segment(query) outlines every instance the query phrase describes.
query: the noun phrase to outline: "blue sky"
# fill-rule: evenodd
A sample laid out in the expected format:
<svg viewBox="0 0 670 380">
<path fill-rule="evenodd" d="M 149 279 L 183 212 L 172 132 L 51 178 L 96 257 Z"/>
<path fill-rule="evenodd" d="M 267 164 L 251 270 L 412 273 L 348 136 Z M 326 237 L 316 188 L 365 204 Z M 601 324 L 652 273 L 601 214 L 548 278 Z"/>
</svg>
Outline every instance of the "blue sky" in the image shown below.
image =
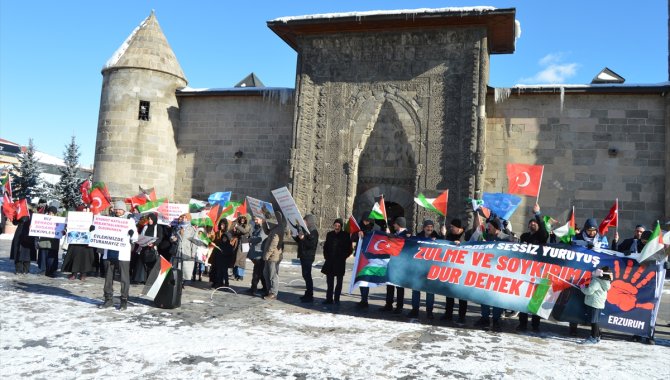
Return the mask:
<svg viewBox="0 0 670 380">
<path fill-rule="evenodd" d="M 513 1 L 369 1 L 363 0 L 313 1 L 171 1 L 133 0 L 93 1 L 1 0 L 0 5 L 0 137 L 24 145 L 32 138 L 38 150 L 60 157 L 73 133 L 81 147 L 81 164 L 93 165 L 103 65 L 137 25 L 154 9 L 159 22 L 183 69 L 191 87 L 230 87 L 251 72 L 255 72 L 266 86 L 294 88 L 296 53 L 266 26 L 266 21 L 279 17 L 321 13 L 397 9 L 432 8 L 488 5 L 500 8 L 515 7 L 522 31 L 514 54 L 492 56 L 490 86 L 508 87 L 518 84 L 556 83 L 587 84 L 605 66 L 625 77 L 628 84 L 668 82 L 668 59 L 667 2 L 663 0 L 633 1 L 572 0 L 552 1 L 525 0 Z"/>
</svg>

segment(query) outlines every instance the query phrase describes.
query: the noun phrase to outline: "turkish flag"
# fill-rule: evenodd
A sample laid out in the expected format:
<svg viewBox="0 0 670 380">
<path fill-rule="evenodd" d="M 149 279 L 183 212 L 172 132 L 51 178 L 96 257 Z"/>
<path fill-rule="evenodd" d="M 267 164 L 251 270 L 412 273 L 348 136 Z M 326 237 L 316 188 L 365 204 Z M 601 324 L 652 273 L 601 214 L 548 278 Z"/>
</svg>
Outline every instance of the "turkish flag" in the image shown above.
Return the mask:
<svg viewBox="0 0 670 380">
<path fill-rule="evenodd" d="M 15 205 L 14 204 L 11 200 L 7 193 L 4 193 L 3 198 L 2 211 L 8 220 L 13 221 L 16 213 Z"/>
<path fill-rule="evenodd" d="M 538 197 L 541 184 L 544 165 L 507 164 L 508 188 L 508 193 L 513 194 L 518 194 Z"/>
<path fill-rule="evenodd" d="M 90 194 L 90 209 L 93 214 L 96 215 L 110 206 L 110 204 L 107 200 L 103 192 L 99 188 L 95 188 Z"/>
<path fill-rule="evenodd" d="M 14 202 L 14 208 L 16 212 L 16 220 L 18 220 L 25 216 L 26 217 L 30 217 L 27 201 L 25 198 Z"/>
<path fill-rule="evenodd" d="M 80 190 L 82 202 L 86 204 L 90 204 L 91 203 L 91 199 L 89 195 L 90 191 L 91 184 L 90 180 L 87 179 L 80 184 Z"/>
<path fill-rule="evenodd" d="M 610 210 L 608 214 L 604 220 L 601 223 L 598 229 L 599 235 L 605 235 L 607 232 L 609 227 L 614 226 L 615 228 L 618 224 L 618 199 Z"/>
<path fill-rule="evenodd" d="M 375 233 L 368 244 L 365 252 L 378 255 L 388 255 L 395 256 L 399 255 L 403 247 L 404 247 L 405 239 L 387 236 L 383 234 L 379 234 Z"/>
</svg>

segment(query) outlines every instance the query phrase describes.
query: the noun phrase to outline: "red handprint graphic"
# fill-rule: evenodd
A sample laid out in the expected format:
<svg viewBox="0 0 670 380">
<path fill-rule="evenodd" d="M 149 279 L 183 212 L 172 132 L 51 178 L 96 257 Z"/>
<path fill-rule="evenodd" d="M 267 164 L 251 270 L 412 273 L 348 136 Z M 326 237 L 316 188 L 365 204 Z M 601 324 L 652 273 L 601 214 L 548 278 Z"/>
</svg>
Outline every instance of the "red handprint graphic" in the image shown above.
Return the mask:
<svg viewBox="0 0 670 380">
<path fill-rule="evenodd" d="M 655 272 L 649 272 L 644 278 L 640 279 L 647 266 L 641 266 L 633 275 L 629 280 L 631 270 L 633 265 L 633 261 L 629 260 L 622 276 L 619 261 L 614 261 L 614 277 L 607 298 L 608 302 L 617 306 L 623 311 L 628 311 L 634 308 L 652 310 L 655 303 L 637 303 L 637 297 L 638 289 L 645 285 L 655 276 Z"/>
</svg>

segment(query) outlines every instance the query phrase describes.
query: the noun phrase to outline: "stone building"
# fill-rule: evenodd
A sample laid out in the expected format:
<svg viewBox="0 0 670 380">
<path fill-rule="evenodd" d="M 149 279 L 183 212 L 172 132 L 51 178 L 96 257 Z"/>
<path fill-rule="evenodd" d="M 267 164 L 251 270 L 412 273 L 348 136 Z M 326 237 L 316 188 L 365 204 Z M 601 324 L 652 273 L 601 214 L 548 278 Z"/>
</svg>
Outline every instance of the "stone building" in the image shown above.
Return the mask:
<svg viewBox="0 0 670 380">
<path fill-rule="evenodd" d="M 636 224 L 669 218 L 670 121 L 669 85 L 632 85 L 609 83 L 578 86 L 535 86 L 495 89 L 489 87 L 489 54 L 513 54 L 515 47 L 515 10 L 479 7 L 393 12 L 368 12 L 281 18 L 267 22 L 269 27 L 298 53 L 296 89 L 264 87 L 254 75 L 236 87 L 224 89 L 194 89 L 186 87 L 186 79 L 153 14 L 140 25 L 104 67 L 95 167 L 96 179 L 107 181 L 113 195 L 134 194 L 138 184 L 154 187 L 179 202 L 230 189 L 235 200 L 247 195 L 270 200 L 270 190 L 287 185 L 303 213 L 315 213 L 322 229 L 328 228 L 335 217 L 358 216 L 369 212 L 375 197 L 383 193 L 391 216 L 403 215 L 415 225 L 429 215 L 412 200 L 419 191 L 429 197 L 444 189 L 450 189 L 449 216 L 469 219 L 465 199 L 486 192 L 506 192 L 505 164 L 514 162 L 546 165 L 540 200 L 544 212 L 558 218 L 574 204 L 578 223 L 588 217 L 604 218 L 615 198 L 619 198 L 622 235 Z M 512 220 L 517 231 L 524 227 L 535 199 L 526 197 Z"/>
</svg>

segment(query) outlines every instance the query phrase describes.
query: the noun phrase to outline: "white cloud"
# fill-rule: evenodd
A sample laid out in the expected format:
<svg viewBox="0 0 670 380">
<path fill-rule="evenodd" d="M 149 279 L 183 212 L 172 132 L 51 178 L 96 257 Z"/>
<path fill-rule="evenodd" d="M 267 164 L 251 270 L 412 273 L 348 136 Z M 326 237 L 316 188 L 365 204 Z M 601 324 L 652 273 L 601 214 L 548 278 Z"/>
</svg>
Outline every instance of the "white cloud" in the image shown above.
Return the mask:
<svg viewBox="0 0 670 380">
<path fill-rule="evenodd" d="M 554 84 L 565 83 L 566 80 L 576 75 L 579 64 L 575 63 L 562 63 L 565 56 L 565 54 L 561 52 L 556 53 L 550 53 L 541 58 L 538 62 L 540 66 L 544 66 L 544 69 L 543 69 L 531 77 L 522 78 L 519 84 Z"/>
</svg>

